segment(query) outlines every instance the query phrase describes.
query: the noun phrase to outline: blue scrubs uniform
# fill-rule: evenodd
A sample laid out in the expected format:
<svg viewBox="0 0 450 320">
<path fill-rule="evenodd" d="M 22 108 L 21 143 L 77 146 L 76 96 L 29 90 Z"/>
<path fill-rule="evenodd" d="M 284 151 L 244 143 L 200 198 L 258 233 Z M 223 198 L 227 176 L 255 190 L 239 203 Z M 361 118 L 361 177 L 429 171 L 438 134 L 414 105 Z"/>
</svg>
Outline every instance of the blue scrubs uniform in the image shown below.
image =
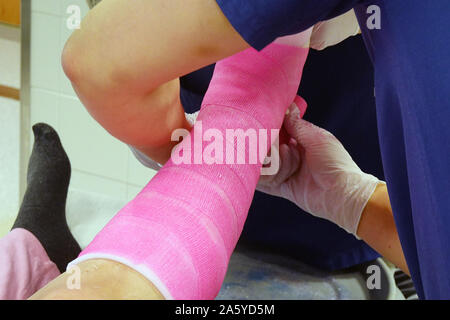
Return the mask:
<svg viewBox="0 0 450 320">
<path fill-rule="evenodd" d="M 382 159 L 397 227 L 411 274 L 420 297 L 429 299 L 450 298 L 450 230 L 450 32 L 450 0 L 424 1 L 420 0 L 269 0 L 216 0 L 229 21 L 248 43 L 257 49 L 261 49 L 277 37 L 302 31 L 321 20 L 333 17 L 355 6 L 366 45 L 374 65 L 377 114 Z M 371 14 L 367 14 L 367 8 L 374 4 L 380 9 L 381 29 L 369 29 L 366 23 Z"/>
<path fill-rule="evenodd" d="M 336 46 L 320 52 L 311 51 L 304 70 L 299 92 L 308 102 L 310 107 L 305 115 L 306 119 L 334 133 L 344 145 L 361 168 L 383 179 L 383 171 L 379 149 L 376 123 L 375 102 L 373 91 L 373 68 L 361 36 L 357 36 L 347 40 Z M 304 212 L 289 201 L 257 192 L 252 203 L 242 236 L 241 241 L 287 254 L 315 267 L 326 270 L 337 270 L 375 259 L 379 255 L 365 244 L 335 225 L 325 220 L 316 218 Z M 187 112 L 198 111 L 203 95 L 207 90 L 215 66 L 210 66 L 181 78 L 181 100 Z M 365 136 L 365 141 L 359 138 Z"/>
</svg>

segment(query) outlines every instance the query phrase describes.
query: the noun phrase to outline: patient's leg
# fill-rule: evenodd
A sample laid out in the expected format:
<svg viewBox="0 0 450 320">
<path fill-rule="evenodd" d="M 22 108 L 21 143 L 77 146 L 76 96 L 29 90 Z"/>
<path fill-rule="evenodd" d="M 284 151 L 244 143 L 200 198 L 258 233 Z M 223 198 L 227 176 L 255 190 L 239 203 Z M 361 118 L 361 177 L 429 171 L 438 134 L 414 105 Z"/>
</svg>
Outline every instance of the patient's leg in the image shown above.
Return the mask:
<svg viewBox="0 0 450 320">
<path fill-rule="evenodd" d="M 116 268 L 131 268 L 147 278 L 166 299 L 212 299 L 217 295 L 225 275 L 229 259 L 241 233 L 260 173 L 261 160 L 254 164 L 175 164 L 171 159 L 158 173 L 141 193 L 114 217 L 75 262 L 81 267 L 86 263 L 103 259 L 112 260 L 107 267 L 112 271 Z M 202 106 L 196 126 L 201 122 L 204 131 L 214 129 L 225 137 L 228 129 L 258 130 L 280 129 L 286 109 L 294 100 L 301 76 L 301 72 L 309 49 L 292 45 L 309 39 L 309 32 L 300 36 L 283 39 L 283 43 L 274 43 L 261 52 L 250 49 L 218 63 L 209 89 Z M 184 150 L 195 149 L 195 145 L 186 139 L 179 146 Z M 236 152 L 234 141 L 224 141 L 226 150 L 231 149 Z M 245 151 L 248 160 L 249 152 L 248 147 Z M 270 148 L 270 138 L 265 146 Z"/>
<path fill-rule="evenodd" d="M 65 271 L 66 265 L 80 253 L 81 249 L 67 226 L 65 207 L 71 173 L 71 165 L 57 133 L 53 128 L 46 124 L 41 123 L 33 126 L 34 142 L 27 173 L 27 188 L 18 215 L 12 229 L 24 229 L 32 233 L 39 241 L 52 261 L 56 264 L 61 272 Z"/>
</svg>

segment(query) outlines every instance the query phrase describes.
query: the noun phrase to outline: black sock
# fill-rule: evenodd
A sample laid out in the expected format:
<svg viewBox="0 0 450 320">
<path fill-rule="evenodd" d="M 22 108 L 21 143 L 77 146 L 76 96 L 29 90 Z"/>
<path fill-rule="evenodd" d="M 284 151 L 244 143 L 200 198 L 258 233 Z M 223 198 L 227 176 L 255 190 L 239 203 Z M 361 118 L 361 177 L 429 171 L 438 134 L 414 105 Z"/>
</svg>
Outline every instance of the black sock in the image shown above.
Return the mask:
<svg viewBox="0 0 450 320">
<path fill-rule="evenodd" d="M 48 125 L 40 123 L 33 126 L 34 138 L 34 144 L 28 167 L 27 178 L 27 189 L 17 217 L 12 229 L 21 228 L 28 230 L 39 240 L 52 261 L 56 264 L 60 271 L 64 272 L 68 263 L 77 257 L 81 250 L 68 227 L 65 214 L 66 201 L 71 172 L 70 162 L 62 146 L 58 135 L 54 129 Z"/>
</svg>

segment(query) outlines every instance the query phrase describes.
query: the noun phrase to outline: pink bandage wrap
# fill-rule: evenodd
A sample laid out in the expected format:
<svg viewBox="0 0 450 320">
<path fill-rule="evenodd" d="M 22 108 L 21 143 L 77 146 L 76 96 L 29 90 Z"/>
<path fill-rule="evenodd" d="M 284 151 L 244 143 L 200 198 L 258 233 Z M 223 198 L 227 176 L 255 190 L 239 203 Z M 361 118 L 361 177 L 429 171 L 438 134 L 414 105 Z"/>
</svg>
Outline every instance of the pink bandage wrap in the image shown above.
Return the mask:
<svg viewBox="0 0 450 320">
<path fill-rule="evenodd" d="M 100 258 L 111 259 L 125 264 L 140 272 L 150 280 L 167 299 L 212 299 L 216 297 L 220 289 L 226 273 L 229 259 L 241 234 L 260 174 L 262 162 L 254 164 L 209 164 L 176 164 L 171 159 L 140 193 L 112 219 L 72 264 L 89 259 Z M 301 73 L 309 49 L 274 43 L 260 52 L 249 49 L 217 63 L 212 81 L 203 102 L 197 122 L 201 120 L 203 131 L 210 129 L 219 130 L 225 138 L 227 129 L 255 129 L 280 129 L 287 109 L 294 99 L 301 79 Z M 224 144 L 236 152 L 235 142 L 224 139 Z M 185 138 L 178 148 L 191 144 L 190 148 L 194 150 L 193 142 Z M 270 149 L 270 138 L 267 143 Z"/>
</svg>

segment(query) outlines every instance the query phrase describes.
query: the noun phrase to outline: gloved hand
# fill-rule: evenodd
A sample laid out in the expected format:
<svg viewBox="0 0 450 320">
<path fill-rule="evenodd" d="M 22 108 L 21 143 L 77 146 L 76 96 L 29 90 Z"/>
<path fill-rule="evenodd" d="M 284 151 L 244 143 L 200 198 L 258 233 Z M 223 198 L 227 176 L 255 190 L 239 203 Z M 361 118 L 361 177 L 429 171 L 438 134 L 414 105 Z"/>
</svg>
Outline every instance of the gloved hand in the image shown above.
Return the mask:
<svg viewBox="0 0 450 320">
<path fill-rule="evenodd" d="M 322 50 L 326 48 L 337 44 L 352 36 L 357 35 L 360 31 L 360 29 L 354 10 L 351 10 L 339 16 L 329 20 L 317 23 L 314 27 L 311 38 L 310 47 L 317 50 Z"/>
<path fill-rule="evenodd" d="M 295 141 L 280 146 L 280 169 L 275 176 L 262 176 L 257 190 L 290 200 L 306 211 L 317 217 L 323 218 L 333 222 L 356 236 L 358 226 L 362 212 L 378 184 L 382 182 L 372 175 L 362 172 L 340 142 L 330 133 L 300 118 L 300 110 L 292 105 L 285 119 L 284 125 L 288 133 Z"/>
</svg>

